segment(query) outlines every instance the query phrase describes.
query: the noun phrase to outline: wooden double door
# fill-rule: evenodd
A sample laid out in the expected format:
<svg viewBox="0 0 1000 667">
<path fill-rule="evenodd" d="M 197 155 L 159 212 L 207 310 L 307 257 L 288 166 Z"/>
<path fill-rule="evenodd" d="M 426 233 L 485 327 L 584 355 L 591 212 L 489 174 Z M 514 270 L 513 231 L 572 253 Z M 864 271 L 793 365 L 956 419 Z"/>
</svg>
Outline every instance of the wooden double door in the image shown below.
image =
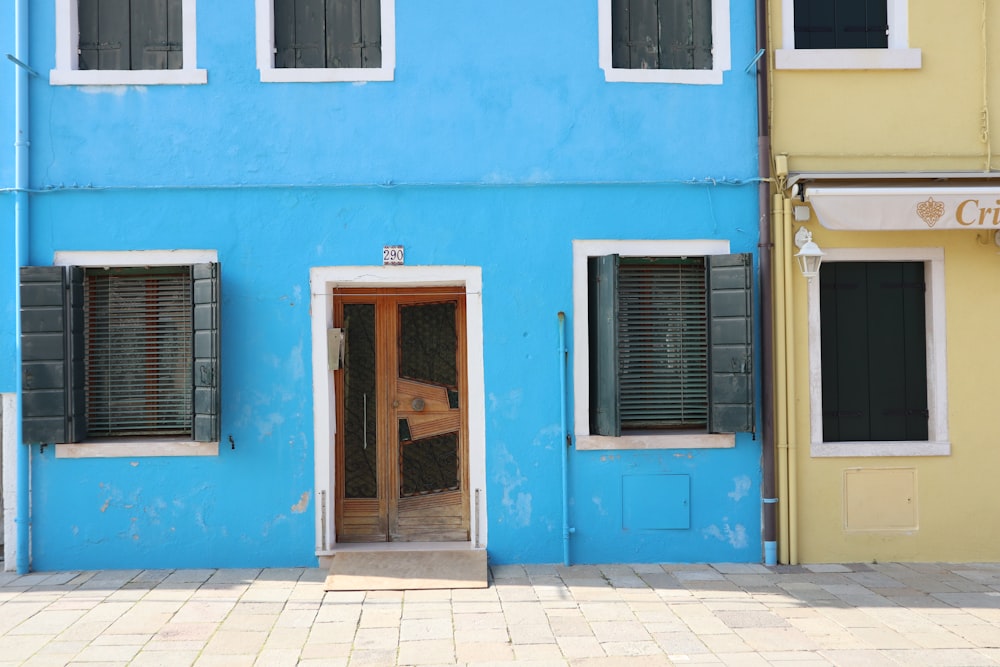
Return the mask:
<svg viewBox="0 0 1000 667">
<path fill-rule="evenodd" d="M 465 295 L 459 288 L 382 288 L 378 289 L 343 289 L 334 291 L 334 325 L 343 335 L 342 363 L 335 375 L 337 422 L 335 466 L 337 542 L 430 541 L 468 541 L 470 527 L 466 366 Z"/>
</svg>

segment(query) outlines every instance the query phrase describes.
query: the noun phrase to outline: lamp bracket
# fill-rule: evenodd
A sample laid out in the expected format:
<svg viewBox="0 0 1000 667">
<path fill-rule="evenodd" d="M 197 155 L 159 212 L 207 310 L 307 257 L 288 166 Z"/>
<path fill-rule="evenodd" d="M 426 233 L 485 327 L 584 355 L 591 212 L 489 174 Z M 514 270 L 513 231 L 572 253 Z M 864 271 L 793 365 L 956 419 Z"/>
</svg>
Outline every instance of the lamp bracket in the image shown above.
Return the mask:
<svg viewBox="0 0 1000 667">
<path fill-rule="evenodd" d="M 812 242 L 812 232 L 804 227 L 800 227 L 794 237 L 794 243 L 800 250 L 807 243 Z"/>
</svg>

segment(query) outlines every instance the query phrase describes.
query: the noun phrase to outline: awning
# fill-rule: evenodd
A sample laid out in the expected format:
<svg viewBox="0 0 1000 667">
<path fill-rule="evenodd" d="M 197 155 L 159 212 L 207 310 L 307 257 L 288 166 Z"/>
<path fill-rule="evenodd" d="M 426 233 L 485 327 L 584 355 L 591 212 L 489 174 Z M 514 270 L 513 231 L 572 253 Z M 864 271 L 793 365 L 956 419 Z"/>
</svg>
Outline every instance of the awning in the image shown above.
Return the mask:
<svg viewBox="0 0 1000 667">
<path fill-rule="evenodd" d="M 810 203 L 817 218 L 823 227 L 834 230 L 895 231 L 964 229 L 991 230 L 1000 229 L 1000 186 L 974 187 L 913 186 L 907 187 L 810 186 L 804 188 L 804 199 Z"/>
</svg>

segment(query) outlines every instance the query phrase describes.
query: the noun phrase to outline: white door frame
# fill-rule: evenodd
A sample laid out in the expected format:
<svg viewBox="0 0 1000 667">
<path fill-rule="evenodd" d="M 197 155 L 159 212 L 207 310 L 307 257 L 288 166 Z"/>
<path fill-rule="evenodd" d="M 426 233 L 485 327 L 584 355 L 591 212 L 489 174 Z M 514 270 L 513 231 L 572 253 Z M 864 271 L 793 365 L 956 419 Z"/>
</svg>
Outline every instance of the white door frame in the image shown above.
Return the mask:
<svg viewBox="0 0 1000 667">
<path fill-rule="evenodd" d="M 333 325 L 333 290 L 337 288 L 458 286 L 466 291 L 467 362 L 469 446 L 469 474 L 470 540 L 467 547 L 484 549 L 487 544 L 485 445 L 485 382 L 484 378 L 481 268 L 473 266 L 336 266 L 332 267 L 313 267 L 310 271 L 314 433 L 316 554 L 319 558 L 336 553 L 334 441 L 336 433 L 336 398 L 326 333 Z M 383 548 L 414 548 L 413 543 L 387 543 Z"/>
</svg>

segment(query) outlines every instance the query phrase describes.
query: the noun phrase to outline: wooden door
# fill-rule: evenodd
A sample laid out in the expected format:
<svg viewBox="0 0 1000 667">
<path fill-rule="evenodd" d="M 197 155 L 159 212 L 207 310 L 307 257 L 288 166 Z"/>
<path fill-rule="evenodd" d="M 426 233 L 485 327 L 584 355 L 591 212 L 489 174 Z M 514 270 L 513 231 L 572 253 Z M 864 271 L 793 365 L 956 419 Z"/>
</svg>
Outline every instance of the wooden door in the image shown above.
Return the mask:
<svg viewBox="0 0 1000 667">
<path fill-rule="evenodd" d="M 464 541 L 469 539 L 469 520 L 465 311 L 464 293 L 454 288 L 413 289 L 387 288 L 334 291 L 334 326 L 344 333 L 343 363 L 335 375 L 337 422 L 336 446 L 337 540 L 343 542 L 419 541 Z"/>
</svg>

